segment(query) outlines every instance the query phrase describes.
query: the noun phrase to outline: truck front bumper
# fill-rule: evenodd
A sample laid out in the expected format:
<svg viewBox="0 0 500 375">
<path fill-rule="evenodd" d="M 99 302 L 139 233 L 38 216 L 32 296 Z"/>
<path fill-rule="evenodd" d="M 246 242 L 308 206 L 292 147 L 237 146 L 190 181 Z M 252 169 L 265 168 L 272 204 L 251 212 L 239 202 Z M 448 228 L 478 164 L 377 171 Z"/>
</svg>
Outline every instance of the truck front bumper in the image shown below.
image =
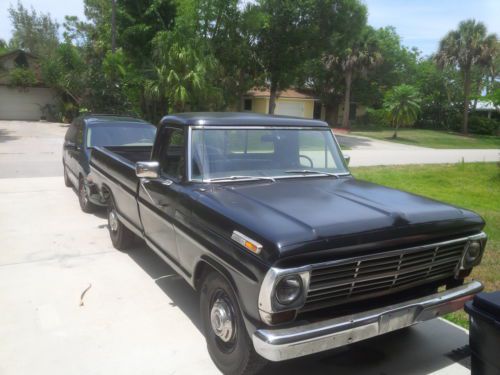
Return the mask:
<svg viewBox="0 0 500 375">
<path fill-rule="evenodd" d="M 271 361 L 282 361 L 328 350 L 380 335 L 424 321 L 461 309 L 468 300 L 483 289 L 483 285 L 476 280 L 461 286 L 424 297 L 384 307 L 351 315 L 344 316 L 318 322 L 301 324 L 298 321 L 296 326 L 273 329 L 259 329 L 253 335 L 253 344 L 258 354 Z"/>
</svg>

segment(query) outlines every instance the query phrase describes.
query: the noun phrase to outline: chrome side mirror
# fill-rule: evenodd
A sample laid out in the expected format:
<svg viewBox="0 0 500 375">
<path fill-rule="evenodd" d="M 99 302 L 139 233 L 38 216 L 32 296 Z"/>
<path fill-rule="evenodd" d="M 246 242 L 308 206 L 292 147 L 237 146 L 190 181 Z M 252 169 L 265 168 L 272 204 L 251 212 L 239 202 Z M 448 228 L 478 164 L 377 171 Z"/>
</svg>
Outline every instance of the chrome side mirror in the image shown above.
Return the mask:
<svg viewBox="0 0 500 375">
<path fill-rule="evenodd" d="M 137 162 L 135 168 L 136 172 L 136 176 L 139 178 L 146 178 L 155 179 L 159 177 L 159 171 L 160 169 L 159 162 L 155 161 L 145 161 L 143 162 Z"/>
<path fill-rule="evenodd" d="M 343 154 L 343 156 L 347 165 L 349 165 L 351 157 L 349 155 Z"/>
</svg>

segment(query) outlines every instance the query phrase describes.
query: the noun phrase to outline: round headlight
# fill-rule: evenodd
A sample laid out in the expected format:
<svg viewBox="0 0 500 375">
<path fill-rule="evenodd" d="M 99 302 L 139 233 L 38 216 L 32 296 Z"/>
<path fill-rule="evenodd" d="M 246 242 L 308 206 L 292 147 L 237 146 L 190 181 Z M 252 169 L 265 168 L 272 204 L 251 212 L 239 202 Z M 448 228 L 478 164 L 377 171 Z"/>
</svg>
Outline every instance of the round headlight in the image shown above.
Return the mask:
<svg viewBox="0 0 500 375">
<path fill-rule="evenodd" d="M 276 287 L 275 292 L 276 298 L 279 303 L 283 305 L 287 305 L 292 303 L 298 299 L 301 295 L 302 289 L 302 278 L 298 275 L 290 275 L 282 278 L 278 283 Z"/>
<path fill-rule="evenodd" d="M 468 264 L 472 264 L 476 262 L 480 256 L 481 254 L 481 243 L 478 241 L 473 241 L 469 243 L 469 244 L 465 258 L 465 263 Z"/>
</svg>

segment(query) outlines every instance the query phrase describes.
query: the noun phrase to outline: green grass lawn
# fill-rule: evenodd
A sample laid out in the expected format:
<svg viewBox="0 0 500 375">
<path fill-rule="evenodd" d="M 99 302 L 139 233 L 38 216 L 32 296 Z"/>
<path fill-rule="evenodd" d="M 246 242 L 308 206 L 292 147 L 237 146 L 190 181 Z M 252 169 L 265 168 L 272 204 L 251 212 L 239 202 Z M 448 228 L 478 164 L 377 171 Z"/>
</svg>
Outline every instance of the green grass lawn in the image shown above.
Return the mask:
<svg viewBox="0 0 500 375">
<path fill-rule="evenodd" d="M 494 163 L 462 163 L 454 164 L 423 166 L 392 166 L 351 168 L 352 172 L 355 177 L 383 185 L 403 190 L 439 200 L 475 211 L 483 217 L 487 223 L 485 230 L 489 237 L 487 247 L 481 265 L 475 268 L 470 277 L 484 282 L 486 291 L 500 290 L 500 164 Z M 466 312 L 461 311 L 445 316 L 450 320 L 464 327 L 468 328 L 468 318 Z"/>
<path fill-rule="evenodd" d="M 475 149 L 484 148 L 500 148 L 500 137 L 476 135 L 464 136 L 457 133 L 451 133 L 439 131 L 420 129 L 402 129 L 398 131 L 398 138 L 392 140 L 393 130 L 391 129 L 374 131 L 364 130 L 350 132 L 353 135 L 360 135 L 382 140 L 401 143 L 418 146 L 434 148 L 452 148 L 456 149 L 463 148 L 471 148 Z"/>
</svg>

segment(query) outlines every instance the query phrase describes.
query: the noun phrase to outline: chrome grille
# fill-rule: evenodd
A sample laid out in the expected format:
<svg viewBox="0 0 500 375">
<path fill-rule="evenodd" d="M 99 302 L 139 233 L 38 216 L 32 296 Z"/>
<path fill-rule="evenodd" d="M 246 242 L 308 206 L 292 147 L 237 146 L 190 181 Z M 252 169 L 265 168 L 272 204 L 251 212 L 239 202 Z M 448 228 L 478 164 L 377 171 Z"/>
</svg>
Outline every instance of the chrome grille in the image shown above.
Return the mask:
<svg viewBox="0 0 500 375">
<path fill-rule="evenodd" d="M 404 289 L 435 280 L 444 279 L 454 274 L 462 257 L 467 240 L 462 239 L 458 241 L 452 241 L 402 250 L 388 252 L 333 262 L 328 265 L 315 268 L 311 272 L 309 288 L 306 302 L 303 308 L 304 311 L 316 309 L 325 306 L 336 305 L 352 301 L 384 294 Z"/>
</svg>

